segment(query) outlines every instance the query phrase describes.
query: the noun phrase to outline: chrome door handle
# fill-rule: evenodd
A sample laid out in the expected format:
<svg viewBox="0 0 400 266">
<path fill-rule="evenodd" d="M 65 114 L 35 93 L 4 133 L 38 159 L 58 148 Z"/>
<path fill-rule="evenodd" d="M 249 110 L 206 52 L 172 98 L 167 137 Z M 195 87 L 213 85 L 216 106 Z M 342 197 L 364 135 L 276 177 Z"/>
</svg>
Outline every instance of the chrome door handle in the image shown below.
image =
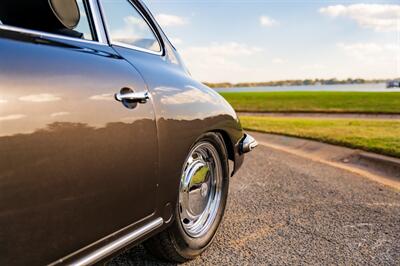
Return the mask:
<svg viewBox="0 0 400 266">
<path fill-rule="evenodd" d="M 142 104 L 147 103 L 150 98 L 150 94 L 147 92 L 135 92 L 121 93 L 121 92 L 115 94 L 115 99 L 120 102 L 126 101 L 129 102 L 135 102 L 140 103 Z"/>
</svg>

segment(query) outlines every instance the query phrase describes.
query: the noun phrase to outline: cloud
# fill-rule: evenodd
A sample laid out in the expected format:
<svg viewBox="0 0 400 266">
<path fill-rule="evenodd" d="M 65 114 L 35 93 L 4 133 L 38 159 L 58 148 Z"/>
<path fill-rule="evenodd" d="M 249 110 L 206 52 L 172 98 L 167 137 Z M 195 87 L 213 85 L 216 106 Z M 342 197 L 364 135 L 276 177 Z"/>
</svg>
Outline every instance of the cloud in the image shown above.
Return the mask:
<svg viewBox="0 0 400 266">
<path fill-rule="evenodd" d="M 179 45 L 183 43 L 182 39 L 178 38 L 177 38 L 171 37 L 173 38 L 169 38 L 173 45 Z"/>
<path fill-rule="evenodd" d="M 196 103 L 203 103 L 220 104 L 219 98 L 217 98 L 213 97 L 213 95 L 202 92 L 195 88 L 187 87 L 186 90 L 176 92 L 176 93 L 161 98 L 161 102 L 164 104 L 175 105 L 180 105 Z"/>
<path fill-rule="evenodd" d="M 316 64 L 311 64 L 305 65 L 301 67 L 302 70 L 313 71 L 326 69 L 326 66 L 321 64 L 315 63 Z"/>
<path fill-rule="evenodd" d="M 11 115 L 5 116 L 1 116 L 0 118 L 0 122 L 3 121 L 7 121 L 18 120 L 26 117 L 26 115 L 20 114 L 13 114 Z"/>
<path fill-rule="evenodd" d="M 170 27 L 183 26 L 187 24 L 188 24 L 188 20 L 185 18 L 174 15 L 166 14 L 160 14 L 156 16 L 156 19 L 161 26 L 166 27 Z"/>
<path fill-rule="evenodd" d="M 114 41 L 132 45 L 154 51 L 160 51 L 160 46 L 157 40 L 150 31 L 149 27 L 146 22 L 142 19 L 137 17 L 132 16 L 128 16 L 123 18 L 124 24 L 118 28 L 113 30 L 110 35 Z"/>
<path fill-rule="evenodd" d="M 334 5 L 322 8 L 319 11 L 320 13 L 334 18 L 339 17 L 344 17 L 349 18 L 357 22 L 361 27 L 365 28 L 372 29 L 379 32 L 400 31 L 400 5 L 378 4 L 355 4 L 346 6 L 342 5 Z"/>
<path fill-rule="evenodd" d="M 272 63 L 277 64 L 282 64 L 287 63 L 287 60 L 282 58 L 274 58 L 272 61 Z"/>
<path fill-rule="evenodd" d="M 100 101 L 110 101 L 114 100 L 114 95 L 112 94 L 102 94 L 98 95 L 94 95 L 88 98 L 91 100 Z"/>
<path fill-rule="evenodd" d="M 64 116 L 71 114 L 68 112 L 55 112 L 57 113 L 53 113 L 49 116 L 53 117 L 57 117 Z"/>
<path fill-rule="evenodd" d="M 368 43 L 364 43 L 358 42 L 360 43 L 338 43 L 337 47 L 344 51 L 347 55 L 366 62 L 370 62 L 383 61 L 390 62 L 397 59 L 396 58 L 400 52 L 400 45 L 393 43 L 385 43 L 383 44 L 370 42 Z"/>
<path fill-rule="evenodd" d="M 247 56 L 252 55 L 263 50 L 260 48 L 241 43 L 233 42 L 228 42 L 226 43 L 213 43 L 207 46 L 196 46 L 185 49 L 184 53 L 200 53 L 198 54 L 214 57 L 232 57 Z"/>
<path fill-rule="evenodd" d="M 265 27 L 272 27 L 280 24 L 275 20 L 265 15 L 260 17 L 260 24 Z"/>
<path fill-rule="evenodd" d="M 148 27 L 147 23 L 143 20 L 139 18 L 132 16 L 128 16 L 123 18 L 124 24 L 123 26 L 114 30 L 111 34 L 111 35 L 113 39 L 118 41 L 129 40 L 135 40 L 141 38 L 137 33 L 142 31 L 148 28 Z"/>
<path fill-rule="evenodd" d="M 181 49 L 181 54 L 193 75 L 198 79 L 205 81 L 220 81 L 225 80 L 234 81 L 244 77 L 249 78 L 247 74 L 253 74 L 252 67 L 249 66 L 256 55 L 260 53 L 262 49 L 254 46 L 250 46 L 244 43 L 228 42 L 226 43 L 215 43 L 205 46 L 198 46 L 188 47 Z"/>
<path fill-rule="evenodd" d="M 44 94 L 40 94 L 30 95 L 24 96 L 19 98 L 20 101 L 29 102 L 39 103 L 48 102 L 52 102 L 61 100 L 61 98 L 56 96 L 52 94 L 42 93 Z"/>
</svg>

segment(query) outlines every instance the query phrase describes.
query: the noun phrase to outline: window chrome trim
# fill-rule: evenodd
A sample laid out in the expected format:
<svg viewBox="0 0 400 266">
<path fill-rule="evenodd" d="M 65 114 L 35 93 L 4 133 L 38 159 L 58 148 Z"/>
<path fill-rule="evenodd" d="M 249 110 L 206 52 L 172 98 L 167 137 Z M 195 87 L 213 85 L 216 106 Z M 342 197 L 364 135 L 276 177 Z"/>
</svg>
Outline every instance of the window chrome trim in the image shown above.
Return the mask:
<svg viewBox="0 0 400 266">
<path fill-rule="evenodd" d="M 124 43 L 116 41 L 111 41 L 111 44 L 117 46 L 130 49 L 139 51 L 151 54 L 158 55 L 162 55 L 163 53 L 163 51 L 157 52 L 143 48 L 132 45 L 131 45 Z"/>
<path fill-rule="evenodd" d="M 128 233 L 90 253 L 71 263 L 68 262 L 68 265 L 75 266 L 81 266 L 92 265 L 111 255 L 117 251 L 123 248 L 144 236 L 160 227 L 164 224 L 164 220 L 160 217 L 152 221 L 135 230 Z M 76 252 L 57 261 L 50 264 L 49 266 L 64 264 L 67 260 L 99 242 L 111 237 L 127 228 L 131 226 L 130 225 L 120 230 Z"/>
<path fill-rule="evenodd" d="M 84 43 L 95 44 L 106 45 L 95 40 L 89 40 L 77 38 L 56 34 L 40 31 L 32 30 L 13 26 L 3 25 L 0 24 L 0 29 L 16 32 L 32 35 L 39 37 L 47 37 L 51 38 L 64 40 L 73 41 Z"/>
<path fill-rule="evenodd" d="M 95 30 L 98 41 L 98 42 L 106 45 L 108 44 L 107 37 L 106 33 L 105 32 L 102 18 L 100 13 L 99 6 L 96 0 L 88 0 L 90 10 Z"/>
<path fill-rule="evenodd" d="M 159 36 L 154 28 L 150 23 L 147 18 L 136 5 L 133 1 L 129 0 L 124 0 L 131 4 L 133 9 L 135 9 L 146 23 L 151 30 L 156 39 L 159 44 L 160 48 L 160 51 L 158 52 L 128 44 L 116 41 L 113 41 L 110 35 L 107 21 L 108 21 L 106 14 L 105 14 L 103 6 L 101 2 L 103 0 L 97 0 L 99 8 L 103 18 L 105 32 L 108 38 L 110 45 L 114 45 L 138 51 L 160 56 L 164 54 L 164 50 L 163 43 L 160 39 Z"/>
</svg>

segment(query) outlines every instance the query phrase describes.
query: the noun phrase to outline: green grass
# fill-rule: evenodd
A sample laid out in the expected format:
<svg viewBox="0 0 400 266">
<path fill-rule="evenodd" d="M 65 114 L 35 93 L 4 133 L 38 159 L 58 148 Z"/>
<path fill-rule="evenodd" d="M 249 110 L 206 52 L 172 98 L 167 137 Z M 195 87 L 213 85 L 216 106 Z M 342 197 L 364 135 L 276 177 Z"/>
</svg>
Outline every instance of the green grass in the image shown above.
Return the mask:
<svg viewBox="0 0 400 266">
<path fill-rule="evenodd" d="M 236 111 L 249 112 L 316 112 L 349 113 L 400 113 L 400 93 L 396 92 L 379 93 L 369 92 L 259 92 L 246 92 L 242 93 L 220 93 L 234 107 Z"/>
<path fill-rule="evenodd" d="M 364 150 L 391 156 L 400 157 L 400 121 L 392 120 L 363 120 L 341 119 L 324 119 L 290 118 L 251 117 L 247 116 L 242 116 L 241 120 L 243 127 L 248 130 L 254 130 L 263 132 L 280 134 L 305 138 L 312 139 L 333 144 L 341 145 L 353 148 L 358 148 Z"/>
</svg>

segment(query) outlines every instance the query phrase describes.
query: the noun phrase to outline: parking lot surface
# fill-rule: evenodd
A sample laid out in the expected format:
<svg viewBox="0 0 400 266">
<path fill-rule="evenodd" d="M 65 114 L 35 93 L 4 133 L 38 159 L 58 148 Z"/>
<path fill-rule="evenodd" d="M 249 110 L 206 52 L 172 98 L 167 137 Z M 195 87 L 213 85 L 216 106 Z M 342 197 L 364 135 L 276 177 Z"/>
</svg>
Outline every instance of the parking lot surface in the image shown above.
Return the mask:
<svg viewBox="0 0 400 266">
<path fill-rule="evenodd" d="M 184 265 L 244 265 L 331 264 L 371 264 L 400 265 L 400 191 L 384 186 L 352 173 L 280 151 L 261 146 L 247 156 L 245 163 L 240 171 L 231 181 L 229 202 L 225 217 L 213 244 L 202 256 Z M 158 260 L 148 255 L 142 246 L 138 246 L 114 259 L 108 265 L 173 265 Z"/>
</svg>

